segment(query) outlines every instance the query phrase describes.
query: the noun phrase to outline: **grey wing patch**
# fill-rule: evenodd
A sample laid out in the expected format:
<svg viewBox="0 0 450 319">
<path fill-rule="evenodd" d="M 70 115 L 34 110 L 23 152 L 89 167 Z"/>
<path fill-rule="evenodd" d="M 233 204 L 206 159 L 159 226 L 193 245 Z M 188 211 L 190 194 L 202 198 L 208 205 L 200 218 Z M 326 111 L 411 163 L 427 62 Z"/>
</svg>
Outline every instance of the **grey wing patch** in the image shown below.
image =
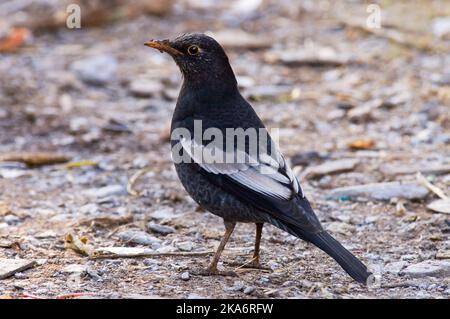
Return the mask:
<svg viewBox="0 0 450 319">
<path fill-rule="evenodd" d="M 233 174 L 231 174 L 228 176 L 240 184 L 243 185 L 252 190 L 267 196 L 283 200 L 289 200 L 292 196 L 292 190 L 285 185 L 280 183 L 269 175 L 262 174 L 252 167 L 247 168 L 249 169 Z"/>
<path fill-rule="evenodd" d="M 297 178 L 291 169 L 289 165 L 288 166 L 283 156 L 280 154 L 284 164 L 284 167 L 286 174 L 290 181 L 293 187 L 295 192 L 301 196 L 302 198 L 305 197 L 304 193 L 300 184 Z"/>
<path fill-rule="evenodd" d="M 304 196 L 297 179 L 286 163 L 281 154 L 277 150 L 276 159 L 266 154 L 260 155 L 258 160 L 251 157 L 243 151 L 236 150 L 234 154 L 229 154 L 211 144 L 205 145 L 198 144 L 193 140 L 181 139 L 180 141 L 183 148 L 188 153 L 192 160 L 209 173 L 226 175 L 237 183 L 249 189 L 266 196 L 281 200 L 288 200 L 297 194 Z M 234 159 L 238 158 L 240 160 L 228 162 L 225 159 Z"/>
<path fill-rule="evenodd" d="M 210 173 L 217 174 L 228 174 L 226 175 L 237 173 L 240 171 L 248 169 L 249 165 L 245 161 L 241 162 L 228 162 L 225 160 L 227 155 L 224 151 L 210 144 L 205 146 L 197 143 L 193 140 L 182 138 L 180 142 L 183 148 L 189 155 L 192 160 L 199 165 L 205 170 Z M 247 160 L 249 163 L 254 161 Z M 246 156 L 245 152 L 244 154 L 240 156 Z M 240 154 L 236 155 L 239 156 Z"/>
<path fill-rule="evenodd" d="M 284 173 L 286 173 L 282 175 L 287 178 L 289 183 L 292 187 L 295 193 L 300 195 L 301 197 L 305 196 L 302 189 L 300 184 L 297 178 L 286 161 L 283 155 L 275 148 L 275 154 L 276 160 L 267 154 L 263 154 L 260 158 L 261 161 L 268 164 L 272 167 L 276 166 L 277 167 L 281 168 Z"/>
</svg>

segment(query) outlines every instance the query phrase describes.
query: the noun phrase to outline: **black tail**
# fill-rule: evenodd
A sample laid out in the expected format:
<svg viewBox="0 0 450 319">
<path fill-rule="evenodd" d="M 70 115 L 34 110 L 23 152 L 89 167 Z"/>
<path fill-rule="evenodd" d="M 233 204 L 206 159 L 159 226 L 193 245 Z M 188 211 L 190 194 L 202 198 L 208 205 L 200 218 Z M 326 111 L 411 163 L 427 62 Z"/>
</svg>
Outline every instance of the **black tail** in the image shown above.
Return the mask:
<svg viewBox="0 0 450 319">
<path fill-rule="evenodd" d="M 332 257 L 352 278 L 361 283 L 366 284 L 368 278 L 371 274 L 363 263 L 350 252 L 345 248 L 335 239 L 331 235 L 324 231 L 318 233 L 312 234 L 306 234 L 303 232 L 298 235 L 312 243 Z"/>
</svg>

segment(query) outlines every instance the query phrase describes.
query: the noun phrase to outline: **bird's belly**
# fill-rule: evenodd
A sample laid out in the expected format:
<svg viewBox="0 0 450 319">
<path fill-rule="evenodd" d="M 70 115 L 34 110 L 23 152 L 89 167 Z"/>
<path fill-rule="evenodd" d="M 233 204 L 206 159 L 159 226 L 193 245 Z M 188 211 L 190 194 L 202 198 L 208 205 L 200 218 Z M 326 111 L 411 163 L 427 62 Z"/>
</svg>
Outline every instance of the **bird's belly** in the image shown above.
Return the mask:
<svg viewBox="0 0 450 319">
<path fill-rule="evenodd" d="M 263 213 L 259 212 L 253 207 L 242 202 L 235 196 L 224 191 L 224 190 L 212 183 L 198 171 L 198 168 L 195 164 L 187 163 L 174 164 L 179 178 L 184 187 L 189 194 L 200 206 L 214 214 L 223 218 L 224 220 L 238 222 L 264 222 Z"/>
</svg>

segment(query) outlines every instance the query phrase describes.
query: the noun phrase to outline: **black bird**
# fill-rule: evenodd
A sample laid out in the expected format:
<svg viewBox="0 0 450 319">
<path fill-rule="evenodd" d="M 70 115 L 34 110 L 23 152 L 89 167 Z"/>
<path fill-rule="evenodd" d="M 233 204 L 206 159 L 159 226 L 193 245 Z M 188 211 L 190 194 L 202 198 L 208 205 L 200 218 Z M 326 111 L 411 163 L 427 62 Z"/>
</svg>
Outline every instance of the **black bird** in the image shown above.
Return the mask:
<svg viewBox="0 0 450 319">
<path fill-rule="evenodd" d="M 172 155 L 184 158 L 175 162 L 176 171 L 183 185 L 192 198 L 200 205 L 212 213 L 223 218 L 226 230 L 210 265 L 203 274 L 227 274 L 217 270 L 217 264 L 221 254 L 234 229 L 237 222 L 256 223 L 256 236 L 254 254 L 251 266 L 260 268 L 259 249 L 263 223 L 269 223 L 297 237 L 314 244 L 333 258 L 352 278 L 361 283 L 366 283 L 370 275 L 366 266 L 323 229 L 309 202 L 305 196 L 297 179 L 269 136 L 265 143 L 258 134 L 258 150 L 256 158 L 250 151 L 250 138 L 246 139 L 243 147 L 233 138 L 230 147 L 219 149 L 211 137 L 206 141 L 195 136 L 196 121 L 201 121 L 201 132 L 205 133 L 208 129 L 217 130 L 226 138 L 230 135 L 226 128 L 261 129 L 268 135 L 264 125 L 251 106 L 240 94 L 235 76 L 225 52 L 218 42 L 212 38 L 203 34 L 186 34 L 171 40 L 152 40 L 144 44 L 167 53 L 174 59 L 181 71 L 184 79 L 173 116 L 171 130 Z M 209 147 L 222 156 L 231 153 L 233 159 L 225 162 L 206 160 L 200 156 Z M 245 162 L 237 160 L 236 153 L 245 156 Z"/>
</svg>

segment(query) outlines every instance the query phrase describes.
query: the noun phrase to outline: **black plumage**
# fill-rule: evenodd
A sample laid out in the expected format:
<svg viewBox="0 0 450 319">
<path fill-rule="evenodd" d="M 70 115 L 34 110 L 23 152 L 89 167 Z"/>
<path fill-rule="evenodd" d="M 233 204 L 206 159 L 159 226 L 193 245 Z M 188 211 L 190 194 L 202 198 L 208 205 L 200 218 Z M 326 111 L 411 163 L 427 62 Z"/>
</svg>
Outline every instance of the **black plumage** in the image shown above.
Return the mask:
<svg viewBox="0 0 450 319">
<path fill-rule="evenodd" d="M 206 272 L 208 274 L 221 274 L 217 269 L 217 262 L 237 222 L 256 223 L 255 251 L 251 265 L 259 268 L 259 246 L 263 223 L 269 223 L 295 236 L 312 243 L 334 258 L 350 276 L 359 282 L 365 283 L 370 275 L 365 265 L 324 230 L 304 194 L 298 181 L 270 138 L 265 141 L 257 140 L 267 152 L 263 154 L 259 153 L 255 163 L 206 163 L 196 156 L 195 150 L 204 150 L 210 141 L 199 140 L 194 137 L 195 121 L 201 121 L 202 133 L 211 128 L 218 129 L 226 138 L 227 128 L 258 129 L 265 129 L 264 125 L 251 106 L 239 93 L 235 76 L 223 48 L 211 37 L 201 34 L 187 34 L 173 40 L 149 41 L 146 45 L 170 54 L 178 65 L 183 75 L 184 79 L 172 120 L 172 134 L 178 129 L 187 129 L 191 137 L 176 138 L 172 135 L 172 144 L 173 150 L 177 149 L 177 155 L 182 155 L 191 160 L 174 163 L 177 173 L 184 187 L 194 200 L 210 212 L 223 218 L 225 223 L 226 231 L 212 262 Z M 233 150 L 223 148 L 223 153 L 243 151 L 248 156 L 250 148 L 248 140 L 240 149 L 237 144 L 232 146 Z"/>
</svg>

